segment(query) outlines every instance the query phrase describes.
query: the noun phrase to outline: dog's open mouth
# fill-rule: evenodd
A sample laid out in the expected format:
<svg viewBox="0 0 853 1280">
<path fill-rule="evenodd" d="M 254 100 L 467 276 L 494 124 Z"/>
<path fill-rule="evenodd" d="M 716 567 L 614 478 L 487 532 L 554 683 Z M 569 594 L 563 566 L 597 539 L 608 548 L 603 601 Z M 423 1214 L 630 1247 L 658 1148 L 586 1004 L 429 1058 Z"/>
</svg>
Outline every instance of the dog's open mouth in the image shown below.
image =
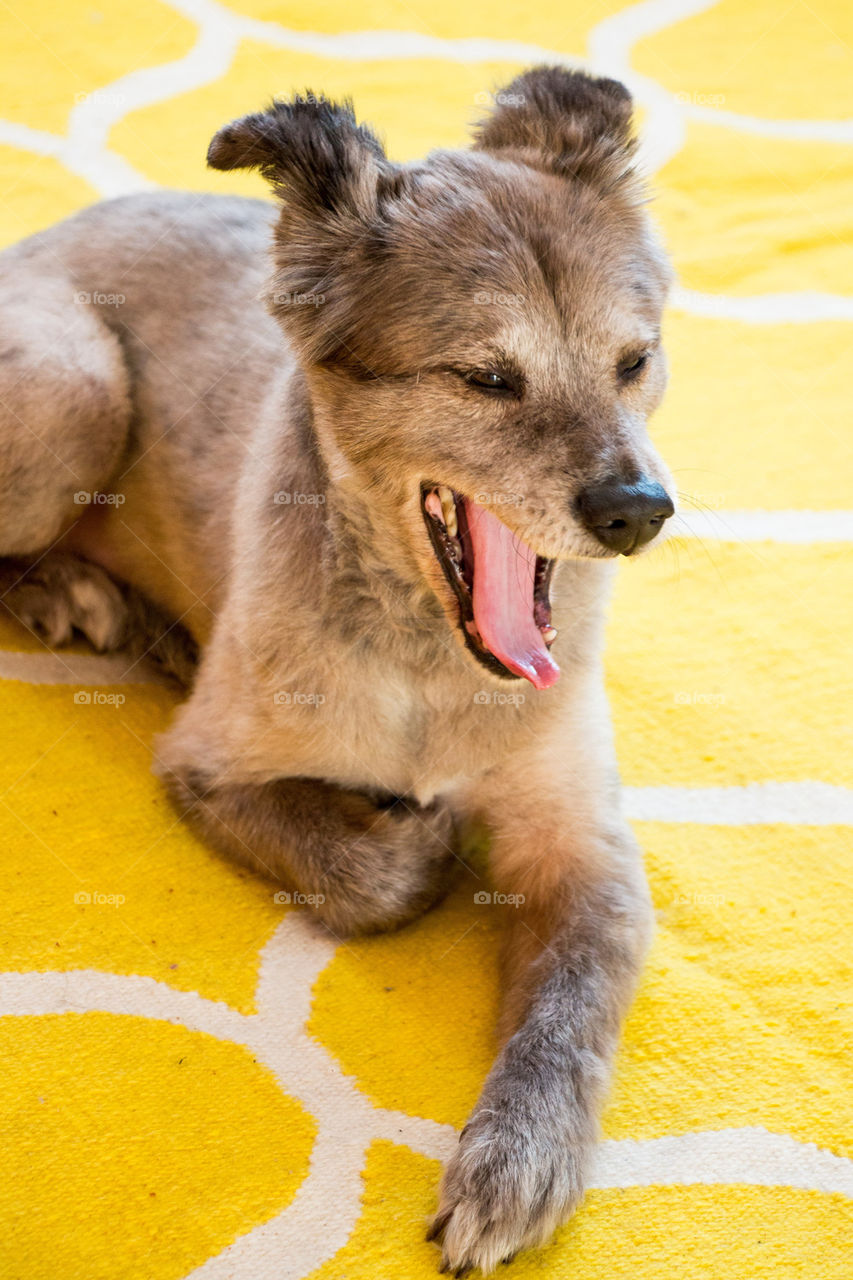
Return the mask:
<svg viewBox="0 0 853 1280">
<path fill-rule="evenodd" d="M 557 633 L 551 625 L 550 582 L 554 561 L 541 557 L 486 508 L 446 486 L 424 483 L 421 488 L 422 509 L 435 554 L 459 603 L 461 623 L 468 648 L 492 673 L 508 678 L 524 677 L 540 690 L 555 684 L 561 672 L 548 651 Z"/>
</svg>

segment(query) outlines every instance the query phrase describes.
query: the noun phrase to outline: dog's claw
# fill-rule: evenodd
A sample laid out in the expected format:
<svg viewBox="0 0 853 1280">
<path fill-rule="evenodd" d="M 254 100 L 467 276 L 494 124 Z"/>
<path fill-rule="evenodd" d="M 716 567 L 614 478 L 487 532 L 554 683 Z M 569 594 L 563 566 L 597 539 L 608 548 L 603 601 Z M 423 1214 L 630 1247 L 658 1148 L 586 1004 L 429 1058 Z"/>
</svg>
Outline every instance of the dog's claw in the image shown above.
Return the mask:
<svg viewBox="0 0 853 1280">
<path fill-rule="evenodd" d="M 433 1221 L 426 1234 L 426 1238 L 427 1242 L 434 1242 L 440 1240 L 449 1219 L 453 1210 L 445 1210 L 437 1213 Z"/>
</svg>

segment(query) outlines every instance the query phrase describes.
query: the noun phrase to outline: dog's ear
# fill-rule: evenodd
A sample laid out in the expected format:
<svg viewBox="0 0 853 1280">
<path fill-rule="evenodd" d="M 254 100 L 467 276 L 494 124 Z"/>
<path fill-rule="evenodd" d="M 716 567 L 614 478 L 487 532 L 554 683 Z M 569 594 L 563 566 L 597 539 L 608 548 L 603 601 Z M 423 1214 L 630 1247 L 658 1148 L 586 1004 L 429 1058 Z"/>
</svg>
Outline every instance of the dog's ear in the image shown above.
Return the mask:
<svg viewBox="0 0 853 1280">
<path fill-rule="evenodd" d="M 388 161 L 378 138 L 355 118 L 350 100 L 339 103 L 308 92 L 289 101 L 274 101 L 265 112 L 248 116 L 223 127 L 213 138 L 208 153 L 208 164 L 215 169 L 258 168 L 280 198 L 280 210 L 272 241 L 274 271 L 263 294 L 269 311 L 285 328 L 307 362 L 346 361 L 352 319 L 372 282 L 370 247 L 380 233 L 389 203 L 398 197 L 404 184 L 402 168 Z"/>
<path fill-rule="evenodd" d="M 590 184 L 608 189 L 619 185 L 631 177 L 635 142 L 631 134 L 632 100 L 626 88 L 616 80 L 594 77 L 560 67 L 536 67 L 522 74 L 494 96 L 495 109 L 475 130 L 474 148 L 492 152 L 519 151 L 526 163 L 565 176 L 572 176 Z"/>
<path fill-rule="evenodd" d="M 217 169 L 258 168 L 284 202 L 306 213 L 367 217 L 376 209 L 380 179 L 392 170 L 379 140 L 366 126 L 357 124 L 350 100 L 337 103 L 309 92 L 288 102 L 274 100 L 266 111 L 246 116 L 223 127 L 212 139 L 207 156 L 208 166 Z"/>
</svg>

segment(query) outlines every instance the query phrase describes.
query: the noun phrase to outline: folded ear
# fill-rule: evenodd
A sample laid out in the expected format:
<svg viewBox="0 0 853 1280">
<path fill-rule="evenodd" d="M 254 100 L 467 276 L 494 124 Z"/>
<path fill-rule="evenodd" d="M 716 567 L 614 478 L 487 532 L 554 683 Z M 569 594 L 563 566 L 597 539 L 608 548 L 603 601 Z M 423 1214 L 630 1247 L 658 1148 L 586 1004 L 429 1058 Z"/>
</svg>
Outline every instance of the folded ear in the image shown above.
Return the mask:
<svg viewBox="0 0 853 1280">
<path fill-rule="evenodd" d="M 402 169 L 388 161 L 378 138 L 366 127 L 357 123 L 350 100 L 337 103 L 308 92 L 288 102 L 274 100 L 266 111 L 248 116 L 223 127 L 213 138 L 208 153 L 208 164 L 215 169 L 259 168 L 281 201 L 272 241 L 274 269 L 264 294 L 269 312 L 281 322 L 309 362 L 333 359 L 347 330 L 359 284 L 370 282 L 370 265 L 364 260 L 388 202 L 400 194 Z"/>
<path fill-rule="evenodd" d="M 494 96 L 495 110 L 476 128 L 474 148 L 494 152 L 509 150 L 523 152 L 525 162 L 564 176 L 572 176 L 605 189 L 617 186 L 631 177 L 635 142 L 631 134 L 632 100 L 626 88 L 619 82 L 557 67 L 535 67 L 522 74 Z"/>
<path fill-rule="evenodd" d="M 289 102 L 274 100 L 266 111 L 246 116 L 223 127 L 212 139 L 207 156 L 208 165 L 214 169 L 259 168 L 283 201 L 305 212 L 368 216 L 376 209 L 378 181 L 392 168 L 377 137 L 366 127 L 357 123 L 350 100 L 337 103 L 309 92 Z"/>
</svg>

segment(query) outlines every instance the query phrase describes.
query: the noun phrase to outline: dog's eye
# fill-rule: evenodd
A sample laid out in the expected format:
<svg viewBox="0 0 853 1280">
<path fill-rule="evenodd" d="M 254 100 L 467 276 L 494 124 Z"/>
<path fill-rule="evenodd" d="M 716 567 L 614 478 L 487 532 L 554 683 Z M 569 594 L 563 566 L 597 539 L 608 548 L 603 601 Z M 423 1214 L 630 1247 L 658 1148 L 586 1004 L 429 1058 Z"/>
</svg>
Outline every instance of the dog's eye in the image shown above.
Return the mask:
<svg viewBox="0 0 853 1280">
<path fill-rule="evenodd" d="M 478 370 L 465 375 L 465 379 L 468 384 L 478 388 L 490 391 L 511 391 L 515 389 L 503 376 L 492 370 Z"/>
<path fill-rule="evenodd" d="M 648 362 L 649 355 L 647 352 L 641 354 L 628 363 L 624 363 L 619 366 L 618 373 L 621 380 L 625 382 L 629 382 L 635 379 L 643 370 Z"/>
</svg>

